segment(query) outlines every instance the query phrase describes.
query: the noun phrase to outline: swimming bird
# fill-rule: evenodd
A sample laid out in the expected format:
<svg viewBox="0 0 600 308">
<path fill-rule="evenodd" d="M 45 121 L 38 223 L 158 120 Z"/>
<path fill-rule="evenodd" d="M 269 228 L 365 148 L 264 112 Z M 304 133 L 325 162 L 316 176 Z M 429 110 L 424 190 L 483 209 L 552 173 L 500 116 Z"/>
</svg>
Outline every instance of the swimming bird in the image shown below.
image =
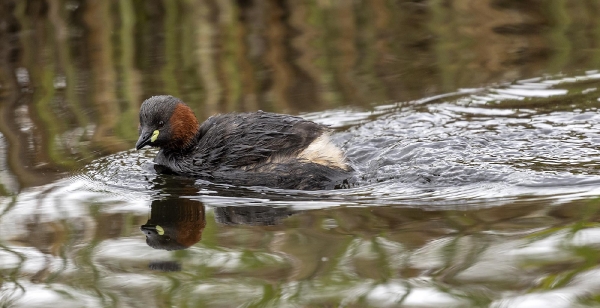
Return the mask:
<svg viewBox="0 0 600 308">
<path fill-rule="evenodd" d="M 160 148 L 154 160 L 157 165 L 166 167 L 167 171 L 177 174 L 211 181 L 239 186 L 259 186 L 288 189 L 311 190 L 342 188 L 347 187 L 351 181 L 353 169 L 347 161 L 342 150 L 330 141 L 330 128 L 299 117 L 266 112 L 236 113 L 219 114 L 209 117 L 204 123 L 200 124 L 191 108 L 176 97 L 165 95 L 151 97 L 144 101 L 140 108 L 139 119 L 139 138 L 136 144 L 137 151 L 147 145 Z"/>
</svg>

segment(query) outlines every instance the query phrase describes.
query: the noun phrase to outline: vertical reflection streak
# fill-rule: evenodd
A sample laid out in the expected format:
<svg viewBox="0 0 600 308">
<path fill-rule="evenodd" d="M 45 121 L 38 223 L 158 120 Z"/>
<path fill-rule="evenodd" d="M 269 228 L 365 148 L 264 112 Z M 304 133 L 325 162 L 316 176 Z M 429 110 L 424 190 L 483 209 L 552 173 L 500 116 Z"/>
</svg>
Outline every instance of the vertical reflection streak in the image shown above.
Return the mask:
<svg viewBox="0 0 600 308">
<path fill-rule="evenodd" d="M 164 54 L 165 55 L 164 64 L 161 71 L 161 75 L 166 93 L 177 97 L 181 97 L 181 93 L 179 87 L 181 80 L 180 76 L 176 73 L 180 64 L 179 57 L 181 50 L 178 50 L 177 45 L 178 47 L 181 37 L 181 26 L 179 23 L 179 17 L 180 13 L 177 1 L 163 0 L 163 7 L 165 8 L 164 29 L 164 37 L 165 41 L 164 46 L 165 49 Z"/>
<path fill-rule="evenodd" d="M 119 78 L 122 84 L 119 90 L 120 99 L 124 100 L 126 107 L 120 114 L 117 129 L 118 134 L 127 140 L 135 140 L 137 137 L 137 121 L 130 121 L 137 118 L 138 109 L 141 102 L 141 96 L 140 73 L 136 68 L 134 63 L 136 50 L 134 44 L 135 26 L 135 11 L 131 0 L 118 0 L 121 26 L 118 34 L 120 39 L 120 50 L 121 50 L 119 62 Z"/>
<path fill-rule="evenodd" d="M 84 19 L 88 32 L 88 47 L 90 51 L 89 57 L 93 80 L 92 78 L 93 90 L 92 99 L 96 108 L 98 117 L 98 122 L 97 127 L 92 137 L 92 141 L 110 152 L 114 152 L 126 149 L 128 145 L 112 133 L 113 128 L 116 126 L 120 111 L 117 103 L 115 63 L 113 57 L 114 44 L 112 43 L 113 19 L 110 13 L 111 5 L 110 1 L 91 0 L 85 5 Z"/>
<path fill-rule="evenodd" d="M 551 28 L 549 32 L 549 36 L 554 52 L 550 59 L 548 68 L 550 73 L 560 73 L 568 63 L 570 59 L 572 45 L 571 42 L 567 36 L 567 31 L 571 23 L 569 16 L 566 10 L 566 2 L 563 0 L 551 0 L 548 4 L 548 13 L 550 16 L 551 24 Z"/>
<path fill-rule="evenodd" d="M 237 56 L 240 49 L 240 43 L 237 39 L 237 35 L 240 24 L 238 20 L 238 13 L 237 8 L 233 5 L 232 1 L 218 1 L 219 21 L 217 26 L 221 29 L 219 38 L 221 49 L 219 61 L 220 63 L 220 79 L 224 86 L 225 105 L 224 110 L 228 112 L 239 110 L 241 106 L 237 106 L 241 103 L 242 95 L 242 84 L 240 67 Z"/>
<path fill-rule="evenodd" d="M 396 79 L 388 80 L 384 77 L 378 78 L 374 76 L 386 76 L 382 73 L 386 73 L 391 66 L 390 60 L 392 42 L 388 38 L 387 31 L 390 27 L 390 12 L 383 0 L 374 0 L 369 5 L 371 16 L 370 14 L 371 20 L 369 22 L 373 24 L 371 31 L 373 31 L 374 58 L 376 59 L 373 64 L 373 69 L 374 79 L 380 86 L 382 91 L 384 91 L 386 96 L 393 92 L 393 88 L 401 85 L 394 84 L 399 81 Z M 397 34 L 393 36 L 395 38 Z"/>
<path fill-rule="evenodd" d="M 598 2 L 590 0 L 588 3 L 588 10 L 590 18 L 589 18 L 591 30 L 590 29 L 591 35 L 591 40 L 592 56 L 590 57 L 589 66 L 595 68 L 600 68 L 600 19 L 596 17 L 600 15 L 600 5 Z"/>
<path fill-rule="evenodd" d="M 232 17 L 240 21 L 236 23 L 235 31 L 233 33 L 236 46 L 235 54 L 237 65 L 237 69 L 240 75 L 240 96 L 241 105 L 238 110 L 241 111 L 255 111 L 259 109 L 257 99 L 257 90 L 259 90 L 257 86 L 258 75 L 254 66 L 251 62 L 251 57 L 249 43 L 252 38 L 251 27 L 252 18 L 260 6 L 255 3 L 251 7 L 236 6 L 236 15 Z"/>
<path fill-rule="evenodd" d="M 2 177 L 0 184 L 0 195 L 9 195 L 9 191 L 14 192 L 18 191 L 23 184 L 23 179 L 17 176 L 20 170 L 24 169 L 23 165 L 18 163 L 16 159 L 20 150 L 17 142 L 18 134 L 13 129 L 11 113 L 13 105 L 17 100 L 18 94 L 18 87 L 16 78 L 14 65 L 10 62 L 10 52 L 18 47 L 12 45 L 18 44 L 16 39 L 8 40 L 10 34 L 5 26 L 5 29 L 0 29 L 0 47 L 0 103 L 0 134 L 0 173 Z M 21 26 L 14 17 L 10 18 L 10 14 L 15 12 L 16 8 L 11 12 L 8 6 L 0 4 L 0 18 L 3 18 L 7 25 L 11 25 L 16 28 Z"/>
<path fill-rule="evenodd" d="M 285 25 L 282 21 L 284 12 L 278 1 L 270 0 L 266 8 L 266 24 L 267 49 L 264 61 L 272 68 L 272 85 L 268 99 L 274 108 L 269 110 L 289 110 L 291 107 L 288 98 L 288 93 L 292 80 L 290 67 L 287 60 L 287 56 L 285 45 L 286 32 Z"/>
<path fill-rule="evenodd" d="M 61 111 L 61 100 L 55 88 L 55 83 L 60 64 L 56 65 L 57 53 L 55 47 L 57 42 L 54 40 L 55 34 L 62 35 L 61 30 L 57 30 L 48 19 L 52 13 L 56 13 L 51 6 L 49 11 L 45 8 L 46 4 L 38 3 L 27 8 L 25 14 L 21 15 L 22 23 L 32 29 L 36 29 L 32 37 L 23 41 L 23 57 L 27 62 L 26 68 L 29 73 L 30 82 L 33 92 L 31 96 L 30 117 L 36 124 L 36 128 L 39 128 L 38 137 L 38 142 L 35 152 L 37 159 L 53 169 L 74 169 L 76 160 L 68 153 L 68 139 L 63 137 L 67 129 L 65 118 L 66 113 Z"/>
<path fill-rule="evenodd" d="M 338 94 L 335 84 L 333 67 L 332 62 L 335 34 L 332 30 L 334 21 L 329 17 L 336 8 L 333 4 L 327 1 L 321 1 L 317 0 L 315 5 L 309 5 L 309 25 L 312 25 L 316 30 L 317 35 L 311 45 L 321 51 L 316 54 L 317 56 L 314 65 L 318 72 L 314 77 L 319 86 L 320 102 L 330 108 L 334 106 L 335 102 L 340 100 Z"/>
<path fill-rule="evenodd" d="M 377 101 L 385 97 L 384 89 L 380 79 L 378 77 L 376 68 L 378 60 L 382 55 L 378 49 L 371 46 L 376 46 L 377 38 L 377 32 L 375 27 L 375 23 L 377 15 L 372 3 L 364 2 L 360 2 L 355 9 L 355 17 L 357 25 L 356 44 L 358 50 L 361 50 L 355 69 L 358 80 L 358 91 L 364 97 L 369 97 L 371 101 Z"/>
<path fill-rule="evenodd" d="M 440 72 L 442 91 L 449 91 L 453 89 L 454 81 L 454 72 L 455 66 L 451 54 L 452 46 L 454 42 L 452 30 L 456 27 L 452 17 L 449 13 L 450 9 L 443 6 L 449 5 L 444 1 L 438 0 L 431 3 L 432 7 L 433 17 L 431 26 L 432 30 L 438 37 L 438 41 L 435 45 L 435 49 L 437 64 L 437 68 Z"/>
<path fill-rule="evenodd" d="M 65 97 L 61 98 L 69 109 L 70 114 L 74 114 L 75 122 L 72 127 L 81 128 L 83 131 L 78 139 L 74 133 L 75 140 L 67 140 L 69 149 L 76 149 L 76 152 L 84 157 L 90 157 L 89 149 L 82 142 L 87 135 L 87 131 L 90 121 L 79 103 L 76 93 L 76 88 L 79 76 L 76 71 L 75 62 L 70 51 L 69 32 L 69 28 L 67 24 L 68 19 L 61 1 L 57 0 L 49 0 L 50 11 L 49 18 L 55 30 L 54 46 L 55 46 L 57 55 L 58 71 L 64 75 L 64 87 Z"/>
<path fill-rule="evenodd" d="M 354 14 L 354 3 L 349 1 L 340 3 L 337 11 L 335 20 L 338 20 L 336 31 L 340 34 L 336 40 L 337 52 L 338 57 L 334 59 L 337 69 L 336 75 L 342 91 L 344 93 L 342 102 L 337 103 L 362 102 L 366 100 L 357 90 L 358 86 L 354 77 L 356 73 L 354 69 L 357 63 L 357 52 L 355 44 L 356 36 L 356 22 Z"/>
<path fill-rule="evenodd" d="M 195 11 L 195 22 L 197 49 L 196 53 L 198 57 L 199 68 L 198 72 L 203 83 L 203 87 L 205 90 L 205 99 L 203 102 L 203 111 L 205 116 L 215 113 L 219 111 L 219 103 L 222 98 L 222 87 L 219 82 L 218 75 L 216 68 L 216 52 L 218 49 L 215 45 L 214 41 L 217 34 L 215 24 L 211 21 L 213 13 L 206 0 L 204 1 L 200 0 L 196 2 Z"/>
</svg>

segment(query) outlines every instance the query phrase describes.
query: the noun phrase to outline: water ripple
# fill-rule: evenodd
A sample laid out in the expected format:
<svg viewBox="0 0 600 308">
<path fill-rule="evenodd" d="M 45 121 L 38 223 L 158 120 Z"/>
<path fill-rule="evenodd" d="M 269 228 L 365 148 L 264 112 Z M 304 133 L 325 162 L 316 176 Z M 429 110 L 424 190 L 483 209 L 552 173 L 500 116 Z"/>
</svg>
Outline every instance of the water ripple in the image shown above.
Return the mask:
<svg viewBox="0 0 600 308">
<path fill-rule="evenodd" d="M 488 88 L 464 90 L 414 101 L 375 106 L 372 110 L 337 109 L 324 112 L 302 115 L 306 118 L 338 128 L 333 140 L 344 148 L 349 159 L 358 171 L 359 185 L 351 190 L 324 192 L 303 192 L 261 188 L 239 188 L 196 181 L 191 192 L 188 184 L 181 192 L 210 204 L 237 204 L 242 196 L 256 204 L 290 202 L 314 202 L 308 207 L 347 204 L 441 204 L 498 200 L 510 200 L 527 196 L 578 198 L 597 193 L 600 186 L 600 178 L 597 174 L 600 158 L 599 138 L 600 116 L 590 101 L 595 101 L 600 93 L 588 83 L 600 79 L 600 74 L 590 72 L 582 76 L 536 78 Z M 86 182 L 95 189 L 105 188 L 113 193 L 129 195 L 132 190 L 142 193 L 151 191 L 157 180 L 151 161 L 156 152 L 150 150 L 139 152 L 127 151 L 100 159 L 87 166 L 77 179 Z M 586 82 L 587 89 L 581 90 L 581 82 Z"/>
</svg>

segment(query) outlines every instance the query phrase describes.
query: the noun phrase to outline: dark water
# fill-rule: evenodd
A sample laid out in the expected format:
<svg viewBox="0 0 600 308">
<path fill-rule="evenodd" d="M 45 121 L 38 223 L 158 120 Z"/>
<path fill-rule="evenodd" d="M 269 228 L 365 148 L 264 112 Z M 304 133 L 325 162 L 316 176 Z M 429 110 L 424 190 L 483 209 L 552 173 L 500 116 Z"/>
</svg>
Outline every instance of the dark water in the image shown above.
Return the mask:
<svg viewBox="0 0 600 308">
<path fill-rule="evenodd" d="M 0 302 L 3 307 L 440 307 L 592 307 L 600 305 L 600 114 L 600 1 L 313 1 L 36 1 L 0 2 Z M 156 94 L 174 94 L 190 104 L 201 120 L 217 112 L 262 110 L 295 114 L 335 128 L 334 142 L 342 147 L 357 171 L 359 186 L 345 190 L 306 192 L 253 187 L 233 187 L 156 174 L 151 162 L 156 150 L 132 151 L 137 135 L 137 111 L 143 99 Z"/>
</svg>

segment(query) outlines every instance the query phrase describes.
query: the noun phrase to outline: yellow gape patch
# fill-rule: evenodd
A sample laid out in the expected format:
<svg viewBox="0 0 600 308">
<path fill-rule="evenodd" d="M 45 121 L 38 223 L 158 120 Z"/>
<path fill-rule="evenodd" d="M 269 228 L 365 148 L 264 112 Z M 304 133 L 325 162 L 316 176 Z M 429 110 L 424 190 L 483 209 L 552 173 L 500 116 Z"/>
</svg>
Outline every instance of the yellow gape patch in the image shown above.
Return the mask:
<svg viewBox="0 0 600 308">
<path fill-rule="evenodd" d="M 155 227 L 157 231 L 157 232 L 159 235 L 163 235 L 164 234 L 164 230 L 161 226 L 157 225 L 155 226 L 157 227 Z"/>
<path fill-rule="evenodd" d="M 155 142 L 158 137 L 159 133 L 159 130 L 155 130 L 152 135 L 151 138 L 151 142 Z"/>
</svg>

